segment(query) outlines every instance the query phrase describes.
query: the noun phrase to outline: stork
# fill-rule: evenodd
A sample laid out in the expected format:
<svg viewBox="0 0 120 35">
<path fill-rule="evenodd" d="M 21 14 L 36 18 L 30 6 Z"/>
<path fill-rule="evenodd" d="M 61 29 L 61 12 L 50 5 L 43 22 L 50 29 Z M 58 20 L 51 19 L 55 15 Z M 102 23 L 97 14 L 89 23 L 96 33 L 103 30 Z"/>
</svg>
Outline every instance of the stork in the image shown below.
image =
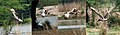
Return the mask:
<svg viewBox="0 0 120 35">
<path fill-rule="evenodd" d="M 14 9 L 10 9 L 10 10 L 12 13 L 15 19 L 19 22 L 23 22 L 23 20 L 19 18 L 18 19 L 18 15 L 17 17 L 16 14 L 14 13 L 16 13 Z M 19 24 L 17 22 L 17 28 L 19 28 Z M 18 30 L 20 29 L 16 30 L 17 32 L 15 33 L 19 33 Z M 13 25 L 11 28 L 12 30 Z"/>
<path fill-rule="evenodd" d="M 64 19 L 68 19 L 69 18 L 71 14 L 76 15 L 77 15 L 78 12 L 79 14 L 79 10 L 77 8 L 73 8 L 73 9 L 65 13 L 64 14 Z"/>
<path fill-rule="evenodd" d="M 107 22 L 107 17 L 108 15 L 115 6 L 113 6 L 105 15 L 105 16 L 100 15 L 98 11 L 96 11 L 96 9 L 92 7 L 90 7 L 92 11 L 93 10 L 98 16 L 99 14 L 100 19 L 96 22 L 101 21 L 104 23 L 100 24 L 101 30 L 102 30 L 101 35 L 107 35 L 108 28 L 107 24 L 106 20 Z"/>
<path fill-rule="evenodd" d="M 71 11 L 72 12 L 76 15 L 80 12 L 77 8 L 73 8 Z"/>
<path fill-rule="evenodd" d="M 14 13 L 16 13 L 14 9 L 10 9 L 10 11 L 12 11 L 13 16 L 14 14 L 15 20 L 16 18 L 19 22 L 23 22 L 23 19 L 22 21 L 19 17 L 18 19 L 18 15 L 17 17 L 16 14 Z"/>
<path fill-rule="evenodd" d="M 67 12 L 63 15 L 65 20 L 69 18 L 70 16 L 70 12 Z"/>
<path fill-rule="evenodd" d="M 70 11 L 74 12 L 77 12 L 77 8 L 74 8 Z"/>
<path fill-rule="evenodd" d="M 105 15 L 105 16 L 100 15 L 98 11 L 96 11 L 96 9 L 92 7 L 90 7 L 98 16 L 99 14 L 100 19 L 97 21 L 106 21 L 107 19 L 107 17 L 108 15 L 115 6 L 111 8 Z"/>
</svg>

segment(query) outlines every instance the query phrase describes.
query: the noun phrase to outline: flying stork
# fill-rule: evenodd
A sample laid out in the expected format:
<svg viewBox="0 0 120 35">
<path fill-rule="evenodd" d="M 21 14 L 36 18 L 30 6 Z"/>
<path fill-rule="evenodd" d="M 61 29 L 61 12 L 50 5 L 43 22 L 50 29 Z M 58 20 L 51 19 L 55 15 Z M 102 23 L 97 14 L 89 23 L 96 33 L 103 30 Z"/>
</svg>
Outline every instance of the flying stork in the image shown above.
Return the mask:
<svg viewBox="0 0 120 35">
<path fill-rule="evenodd" d="M 12 11 L 13 16 L 14 14 L 15 20 L 16 18 L 19 22 L 23 22 L 23 19 L 22 21 L 19 17 L 18 19 L 18 15 L 17 17 L 16 14 L 14 13 L 16 13 L 14 9 L 10 9 L 10 11 Z"/>
<path fill-rule="evenodd" d="M 107 16 L 115 6 L 111 8 L 105 15 L 105 16 L 100 15 L 98 11 L 96 11 L 96 9 L 92 7 L 90 7 L 92 11 L 93 9 L 93 13 L 94 11 L 98 16 L 99 14 L 100 19 L 97 21 L 106 21 L 107 20 Z"/>
<path fill-rule="evenodd" d="M 76 15 L 80 12 L 79 11 L 77 8 L 73 8 L 73 9 L 65 13 L 64 13 L 63 17 L 64 15 L 64 19 L 68 19 L 69 18 L 71 14 Z"/>
<path fill-rule="evenodd" d="M 70 12 L 67 12 L 63 15 L 65 20 L 69 18 L 70 16 Z"/>
</svg>

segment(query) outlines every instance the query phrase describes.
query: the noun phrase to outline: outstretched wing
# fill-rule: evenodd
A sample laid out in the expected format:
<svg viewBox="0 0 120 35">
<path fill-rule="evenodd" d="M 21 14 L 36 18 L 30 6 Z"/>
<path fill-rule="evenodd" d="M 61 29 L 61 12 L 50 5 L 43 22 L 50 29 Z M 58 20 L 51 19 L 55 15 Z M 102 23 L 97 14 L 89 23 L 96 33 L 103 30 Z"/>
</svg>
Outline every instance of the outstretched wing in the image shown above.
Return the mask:
<svg viewBox="0 0 120 35">
<path fill-rule="evenodd" d="M 16 14 L 14 13 L 16 13 L 14 9 L 9 9 L 11 10 L 13 15 L 14 15 L 15 19 L 16 19 L 21 22 L 23 22 L 20 18 L 19 19 L 17 15 L 16 17 Z"/>
<path fill-rule="evenodd" d="M 21 22 L 24 22 L 22 20 L 15 15 L 16 14 L 12 12 L 12 13 L 17 20 Z"/>
<path fill-rule="evenodd" d="M 103 17 L 106 18 L 108 14 L 112 11 L 115 6 L 114 6 L 106 13 L 107 14 Z"/>
<path fill-rule="evenodd" d="M 93 11 L 94 12 L 98 15 L 99 15 L 99 17 L 103 18 L 103 16 L 99 14 L 98 10 L 97 12 L 95 8 L 91 7 L 90 7 Z"/>
</svg>

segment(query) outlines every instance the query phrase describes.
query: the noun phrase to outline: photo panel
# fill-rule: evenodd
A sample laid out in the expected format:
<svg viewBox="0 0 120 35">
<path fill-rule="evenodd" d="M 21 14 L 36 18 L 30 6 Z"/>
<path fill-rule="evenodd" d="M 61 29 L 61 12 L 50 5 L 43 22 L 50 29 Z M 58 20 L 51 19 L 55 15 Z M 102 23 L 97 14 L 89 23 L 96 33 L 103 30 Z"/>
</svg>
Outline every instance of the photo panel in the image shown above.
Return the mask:
<svg viewBox="0 0 120 35">
<path fill-rule="evenodd" d="M 40 0 L 38 3 L 36 0 L 37 4 L 38 5 L 34 4 L 33 5 L 33 6 L 36 5 L 36 8 L 33 7 L 34 9 L 31 14 L 31 16 L 33 12 L 34 14 L 34 10 L 36 12 L 33 16 L 35 16 L 30 18 L 35 19 L 34 23 L 32 23 L 32 35 L 39 35 L 37 34 L 44 35 L 86 35 L 86 1 L 84 0 Z M 37 18 L 34 18 L 35 17 Z"/>
<path fill-rule="evenodd" d="M 28 0 L 0 0 L 0 35 L 32 35 L 32 26 L 30 14 L 30 2 L 32 1 Z"/>
<path fill-rule="evenodd" d="M 120 21 L 120 17 L 118 17 L 118 16 L 120 12 L 119 13 L 119 9 L 120 5 L 119 7 L 120 3 L 119 5 L 119 0 L 87 0 L 86 3 L 86 24 L 87 22 L 86 27 L 86 31 L 87 33 L 85 34 L 90 35 L 119 35 L 120 30 L 120 26 L 119 28 L 120 25 L 119 22 L 120 24 L 119 19 Z"/>
</svg>

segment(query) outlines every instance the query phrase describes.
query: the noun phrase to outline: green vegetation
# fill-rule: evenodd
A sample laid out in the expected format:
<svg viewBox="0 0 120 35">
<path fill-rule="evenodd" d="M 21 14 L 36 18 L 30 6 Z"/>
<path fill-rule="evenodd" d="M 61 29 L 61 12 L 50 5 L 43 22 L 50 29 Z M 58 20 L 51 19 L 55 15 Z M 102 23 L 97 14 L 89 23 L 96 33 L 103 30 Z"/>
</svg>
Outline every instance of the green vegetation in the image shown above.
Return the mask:
<svg viewBox="0 0 120 35">
<path fill-rule="evenodd" d="M 110 30 L 106 33 L 109 35 L 116 35 L 120 34 L 120 31 L 115 29 L 108 29 Z M 94 32 L 89 30 L 91 29 L 89 28 L 86 29 L 88 35 L 99 35 L 100 33 L 100 31 Z M 120 30 L 120 27 L 118 27 L 119 28 Z"/>
<path fill-rule="evenodd" d="M 6 34 L 10 32 L 10 28 L 8 27 L 11 27 L 17 23 L 17 22 L 14 17 L 11 11 L 9 10 L 12 8 L 14 8 L 17 12 L 18 10 L 23 12 L 20 13 L 17 13 L 17 15 L 21 17 L 23 19 L 26 19 L 30 17 L 25 17 L 28 15 L 26 13 L 30 11 L 28 11 L 29 9 L 30 3 L 26 3 L 28 2 L 32 2 L 31 1 L 23 0 L 0 0 L 0 23 L 2 23 L 4 25 L 0 27 L 3 27 L 5 30 L 5 34 L 3 35 L 8 35 Z M 27 23 L 30 21 L 26 22 Z M 26 21 L 27 20 L 25 20 L 25 21 Z M 24 24 L 24 23 L 23 22 L 23 24 Z"/>
<path fill-rule="evenodd" d="M 24 23 L 31 23 L 31 18 L 26 18 L 25 20 L 24 18 Z"/>
<path fill-rule="evenodd" d="M 116 7 L 110 12 L 108 18 L 107 16 L 108 21 L 107 19 L 109 29 L 107 33 L 109 35 L 118 35 L 120 31 L 120 26 L 119 28 L 120 24 L 120 18 L 118 17 L 119 16 L 112 13 L 119 12 L 120 12 L 120 1 L 118 0 L 87 0 L 88 9 L 90 8 L 88 7 L 93 7 L 98 10 L 101 15 L 105 15 L 104 14 L 102 11 L 108 10 L 107 9 L 107 7 L 109 11 L 111 7 L 114 6 Z M 98 25 L 96 24 L 97 22 L 95 21 L 99 21 L 95 19 L 100 19 L 96 17 L 99 15 L 97 15 L 93 12 L 92 11 L 92 16 L 89 18 L 91 18 L 89 22 L 88 21 L 87 26 L 88 30 L 87 28 L 88 35 L 99 35 L 101 33 L 99 32 L 92 32 L 88 31 L 91 30 L 88 28 L 96 28 L 99 24 Z M 87 12 L 89 12 L 88 10 Z M 96 31 L 95 29 L 94 31 Z M 108 11 L 106 11 L 106 12 L 107 12 Z M 98 23 L 99 23 L 100 22 L 98 22 Z M 99 28 L 98 27 L 98 29 L 99 29 Z"/>
<path fill-rule="evenodd" d="M 0 23 L 7 24 L 7 25 L 12 23 L 13 24 L 15 20 L 14 21 L 14 17 L 10 10 L 12 8 L 13 8 L 17 11 L 23 11 L 19 13 L 16 14 L 20 16 L 20 19 L 21 17 L 23 21 L 24 19 L 24 23 L 30 23 L 31 19 L 28 17 L 32 16 L 30 14 L 30 8 L 32 0 L 0 0 Z M 39 1 L 38 8 L 40 4 L 42 7 L 45 6 L 58 4 L 58 0 L 40 0 L 40 3 Z"/>
<path fill-rule="evenodd" d="M 59 0 L 40 0 L 40 1 L 37 7 L 43 8 L 45 6 L 57 5 Z"/>
<path fill-rule="evenodd" d="M 40 2 L 43 6 L 52 5 L 57 5 L 58 4 L 58 0 L 41 0 Z"/>
<path fill-rule="evenodd" d="M 117 2 L 120 0 L 113 0 L 115 1 L 111 0 L 87 0 L 88 4 L 88 6 L 91 6 L 97 8 L 97 9 L 102 8 L 110 8 L 112 6 L 117 6 L 114 8 L 115 9 L 111 11 L 111 13 L 116 12 L 120 12 L 120 3 L 119 5 L 120 2 Z M 108 21 L 110 25 L 112 25 L 116 23 L 120 23 L 119 20 L 120 22 L 119 18 L 116 17 L 111 15 L 111 17 L 110 15 L 108 19 L 110 19 Z M 95 22 L 95 17 L 97 16 L 93 11 L 92 17 L 92 21 L 87 24 L 87 26 L 92 25 L 94 28 Z M 89 23 L 90 23 L 90 24 L 89 25 Z"/>
<path fill-rule="evenodd" d="M 26 13 L 30 5 L 31 4 L 26 3 L 31 1 L 16 0 L 0 0 L 0 23 L 3 23 L 5 25 L 13 24 L 14 22 L 14 17 L 11 11 L 9 10 L 12 8 L 14 8 L 16 10 L 22 10 L 20 11 L 24 10 L 25 10 L 25 11 L 21 13 L 16 13 L 21 16 L 21 19 L 23 16 L 23 20 L 24 19 L 23 15 L 22 17 L 21 15 Z M 26 16 L 25 14 L 24 16 Z"/>
</svg>

